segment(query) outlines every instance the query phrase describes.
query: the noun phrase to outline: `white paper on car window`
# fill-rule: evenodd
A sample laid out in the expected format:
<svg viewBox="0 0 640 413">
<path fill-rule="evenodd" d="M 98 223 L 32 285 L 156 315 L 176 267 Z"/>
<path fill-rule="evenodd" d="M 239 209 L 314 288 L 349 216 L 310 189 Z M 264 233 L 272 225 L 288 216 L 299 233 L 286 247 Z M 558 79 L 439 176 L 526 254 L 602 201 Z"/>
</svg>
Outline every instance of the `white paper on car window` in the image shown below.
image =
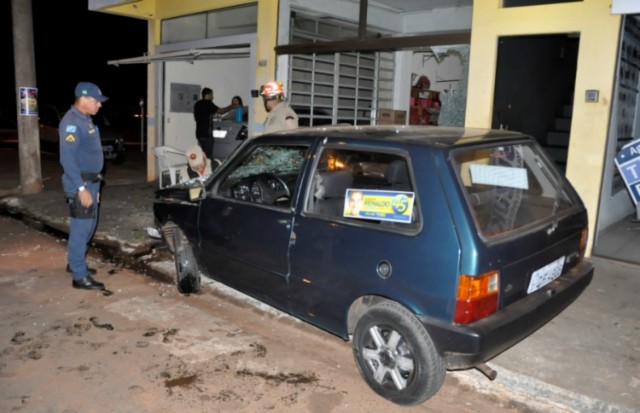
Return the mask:
<svg viewBox="0 0 640 413">
<path fill-rule="evenodd" d="M 528 183 L 527 172 L 525 168 L 508 167 L 500 166 L 473 164 L 470 167 L 471 179 L 474 184 L 482 184 L 522 189 L 528 189 Z"/>
</svg>

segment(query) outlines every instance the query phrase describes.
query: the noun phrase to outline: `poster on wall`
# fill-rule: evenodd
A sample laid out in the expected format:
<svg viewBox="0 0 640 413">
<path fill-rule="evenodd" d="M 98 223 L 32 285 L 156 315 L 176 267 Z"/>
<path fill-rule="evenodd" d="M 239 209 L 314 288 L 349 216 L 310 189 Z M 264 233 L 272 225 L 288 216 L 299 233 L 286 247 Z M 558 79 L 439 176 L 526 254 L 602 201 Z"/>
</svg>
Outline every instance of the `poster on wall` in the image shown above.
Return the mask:
<svg viewBox="0 0 640 413">
<path fill-rule="evenodd" d="M 25 87 L 19 87 L 19 95 L 20 115 L 30 116 L 33 115 L 38 115 L 37 98 L 37 88 Z"/>
<path fill-rule="evenodd" d="M 170 111 L 173 112 L 192 113 L 195 102 L 198 100 L 201 94 L 201 86 L 193 84 L 174 83 L 172 82 L 170 86 Z"/>
<path fill-rule="evenodd" d="M 615 162 L 628 189 L 633 201 L 637 207 L 640 202 L 640 139 L 638 139 L 629 143 L 622 148 L 615 158 Z"/>
</svg>

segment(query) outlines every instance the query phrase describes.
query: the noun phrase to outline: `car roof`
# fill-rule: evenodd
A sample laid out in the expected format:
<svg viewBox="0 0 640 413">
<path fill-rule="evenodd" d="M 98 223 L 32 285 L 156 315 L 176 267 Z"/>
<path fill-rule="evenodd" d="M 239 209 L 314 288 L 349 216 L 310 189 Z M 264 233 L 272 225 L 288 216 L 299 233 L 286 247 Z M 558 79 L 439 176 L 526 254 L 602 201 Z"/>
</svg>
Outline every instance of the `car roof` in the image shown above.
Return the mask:
<svg viewBox="0 0 640 413">
<path fill-rule="evenodd" d="M 309 136 L 352 139 L 380 140 L 438 146 L 455 146 L 494 140 L 502 140 L 510 138 L 531 139 L 529 136 L 516 131 L 459 127 L 387 125 L 368 125 L 364 126 L 342 125 L 332 125 L 306 128 L 302 128 L 275 133 L 271 135 L 286 135 Z"/>
</svg>

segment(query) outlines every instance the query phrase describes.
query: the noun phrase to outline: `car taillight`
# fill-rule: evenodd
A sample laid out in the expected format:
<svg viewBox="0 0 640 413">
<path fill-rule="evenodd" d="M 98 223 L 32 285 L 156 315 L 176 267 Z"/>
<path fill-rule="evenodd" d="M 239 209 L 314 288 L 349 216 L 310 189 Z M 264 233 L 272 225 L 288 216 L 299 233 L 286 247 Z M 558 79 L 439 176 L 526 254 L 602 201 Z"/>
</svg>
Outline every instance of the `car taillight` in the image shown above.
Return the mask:
<svg viewBox="0 0 640 413">
<path fill-rule="evenodd" d="M 459 281 L 456 300 L 456 305 L 454 317 L 455 322 L 461 324 L 467 324 L 494 313 L 497 309 L 499 289 L 499 273 L 496 271 L 492 271 L 478 276 L 461 275 Z"/>
<path fill-rule="evenodd" d="M 588 226 L 585 226 L 582 230 L 580 240 L 579 249 L 578 254 L 579 252 L 578 262 L 579 262 L 584 258 L 588 239 Z"/>
</svg>

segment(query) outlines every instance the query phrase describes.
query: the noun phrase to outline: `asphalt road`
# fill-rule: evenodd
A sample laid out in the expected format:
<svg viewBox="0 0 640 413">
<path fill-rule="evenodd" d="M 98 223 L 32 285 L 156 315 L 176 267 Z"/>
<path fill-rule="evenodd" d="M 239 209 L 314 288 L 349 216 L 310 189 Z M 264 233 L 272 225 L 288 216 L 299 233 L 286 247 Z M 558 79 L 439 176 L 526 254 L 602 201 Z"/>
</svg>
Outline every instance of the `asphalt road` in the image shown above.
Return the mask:
<svg viewBox="0 0 640 413">
<path fill-rule="evenodd" d="M 465 387 L 452 374 L 448 374 L 445 385 L 435 397 L 420 406 L 402 407 L 390 403 L 374 394 L 361 379 L 353 361 L 349 343 L 262 305 L 248 301 L 244 296 L 237 298 L 209 282 L 198 295 L 181 296 L 170 283 L 136 273 L 104 258 L 96 250 L 89 253 L 89 264 L 99 270 L 96 279 L 105 282 L 111 294 L 73 289 L 64 268 L 66 263 L 66 240 L 53 235 L 37 231 L 12 218 L 0 215 L 0 269 L 0 411 L 63 413 L 86 412 L 284 412 L 335 413 L 340 412 L 528 412 L 532 411 L 505 399 L 484 396 Z"/>
</svg>

